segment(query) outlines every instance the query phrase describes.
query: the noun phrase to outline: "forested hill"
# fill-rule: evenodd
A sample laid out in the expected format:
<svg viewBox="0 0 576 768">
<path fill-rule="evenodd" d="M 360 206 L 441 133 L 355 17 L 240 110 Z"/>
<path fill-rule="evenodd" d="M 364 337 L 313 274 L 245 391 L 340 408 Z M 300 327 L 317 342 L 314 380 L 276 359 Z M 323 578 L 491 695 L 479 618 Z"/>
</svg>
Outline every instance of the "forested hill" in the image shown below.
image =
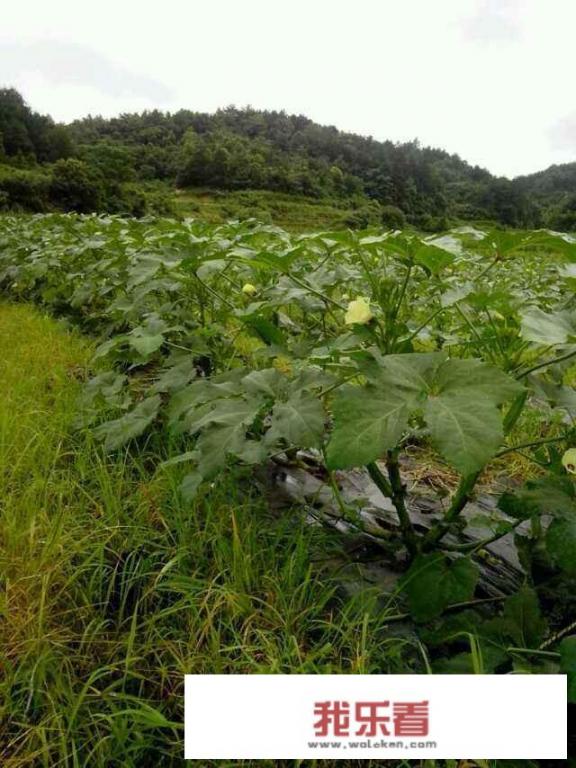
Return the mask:
<svg viewBox="0 0 576 768">
<path fill-rule="evenodd" d="M 567 229 L 576 229 L 576 163 L 552 167 L 546 171 L 514 180 L 501 179 L 447 151 L 420 146 L 417 141 L 399 144 L 343 132 L 331 126 L 322 126 L 305 117 L 276 112 L 229 107 L 212 114 L 181 110 L 172 114 L 154 111 L 111 118 L 88 117 L 64 127 L 33 111 L 13 88 L 0 90 L 0 206 L 26 209 L 105 210 L 138 214 L 155 207 L 160 211 L 176 187 L 221 190 L 264 190 L 345 204 L 368 211 L 370 224 L 376 218 L 385 224 L 400 225 L 407 222 L 426 229 L 438 229 L 458 221 L 492 220 L 508 226 L 550 226 Z"/>
<path fill-rule="evenodd" d="M 526 197 L 519 194 L 508 180 L 495 178 L 488 172 L 442 150 L 422 147 L 416 142 L 399 144 L 343 132 L 331 126 L 322 126 L 303 116 L 230 107 L 211 115 L 183 110 L 170 115 L 158 111 L 125 115 L 108 120 L 90 117 L 72 124 L 70 129 L 78 146 L 95 146 L 104 141 L 128 148 L 140 178 L 174 180 L 180 186 L 199 186 L 220 189 L 264 189 L 320 197 L 346 197 L 364 195 L 386 207 L 385 214 L 392 218 L 396 215 L 419 225 L 446 218 L 470 219 L 487 218 L 518 226 L 529 225 L 538 215 Z"/>
</svg>

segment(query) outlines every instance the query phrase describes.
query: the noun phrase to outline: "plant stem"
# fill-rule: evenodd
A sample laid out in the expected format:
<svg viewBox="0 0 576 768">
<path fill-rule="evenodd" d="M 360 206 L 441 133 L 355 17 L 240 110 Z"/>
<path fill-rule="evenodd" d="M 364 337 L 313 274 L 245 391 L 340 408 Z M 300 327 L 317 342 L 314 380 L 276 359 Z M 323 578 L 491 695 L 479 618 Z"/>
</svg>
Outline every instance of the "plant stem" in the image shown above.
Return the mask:
<svg viewBox="0 0 576 768">
<path fill-rule="evenodd" d="M 336 307 L 341 310 L 345 310 L 347 308 L 338 302 L 334 300 L 330 297 L 317 290 L 304 281 L 294 275 L 290 273 L 286 273 L 287 277 L 295 283 L 301 287 L 315 295 L 322 300 Z"/>
<path fill-rule="evenodd" d="M 502 533 L 498 533 L 482 540 L 465 544 L 446 547 L 452 551 L 455 551 L 463 553 L 472 554 L 507 535 L 516 529 L 524 520 L 519 520 L 514 522 L 510 529 Z"/>
<path fill-rule="evenodd" d="M 557 642 L 565 636 L 576 628 L 576 620 L 560 630 L 541 644 L 539 650 L 544 650 Z"/>
<path fill-rule="evenodd" d="M 457 311 L 471 330 L 473 335 L 475 336 L 478 343 L 481 347 L 484 346 L 482 339 L 474 325 L 459 305 L 457 302 L 455 305 Z"/>
<path fill-rule="evenodd" d="M 506 448 L 498 452 L 495 456 L 495 458 L 498 458 L 512 452 L 518 451 L 522 449 L 527 448 L 564 441 L 566 439 L 564 435 L 560 437 L 538 439 L 540 440 L 529 442 Z"/>
<path fill-rule="evenodd" d="M 442 519 L 436 523 L 424 537 L 422 549 L 428 551 L 434 548 L 438 543 L 449 531 L 453 523 L 458 517 L 470 499 L 475 485 L 480 474 L 480 471 L 462 477 L 449 508 Z"/>
<path fill-rule="evenodd" d="M 576 356 L 576 350 L 572 350 L 571 352 L 565 354 L 538 364 L 533 366 L 527 370 L 519 374 L 517 377 L 519 379 L 523 378 L 538 370 L 546 367 L 552 365 L 562 362 Z"/>
<path fill-rule="evenodd" d="M 443 612 L 446 613 L 451 611 L 455 611 L 478 605 L 504 601 L 508 597 L 504 596 L 496 596 L 498 597 L 481 598 L 453 604 L 446 607 Z M 384 623 L 400 621 L 411 618 L 411 614 L 408 612 L 387 616 L 384 620 Z"/>
<path fill-rule="evenodd" d="M 543 657 L 548 658 L 552 658 L 559 659 L 561 655 L 557 652 L 546 651 L 537 649 L 532 649 L 513 647 L 509 647 L 505 650 L 509 653 L 523 654 Z"/>
<path fill-rule="evenodd" d="M 334 391 L 345 384 L 357 378 L 361 374 L 358 372 L 356 372 L 346 377 L 343 380 L 339 381 L 323 390 L 318 393 L 318 397 L 321 398 Z"/>
<path fill-rule="evenodd" d="M 406 343 L 412 341 L 418 334 L 422 330 L 436 317 L 440 314 L 446 310 L 446 307 L 440 307 L 427 317 L 427 318 L 417 329 L 410 334 L 410 336 L 406 339 Z"/>
<path fill-rule="evenodd" d="M 392 487 L 375 462 L 370 462 L 366 467 L 372 480 L 377 486 L 384 496 L 392 499 L 393 493 Z"/>
<path fill-rule="evenodd" d="M 194 274 L 195 279 L 202 285 L 205 290 L 211 294 L 220 301 L 226 305 L 230 309 L 234 310 L 237 308 L 223 296 L 206 283 L 196 274 Z"/>
<path fill-rule="evenodd" d="M 377 296 L 378 289 L 378 285 L 376 280 L 373 275 L 373 272 L 366 263 L 364 255 L 359 247 L 356 252 L 359 259 L 366 275 L 367 279 L 371 286 L 374 298 Z"/>
<path fill-rule="evenodd" d="M 476 278 L 476 280 L 478 280 L 485 276 L 498 262 L 500 260 L 500 256 L 498 253 L 495 258 L 488 265 Z"/>
<path fill-rule="evenodd" d="M 396 325 L 401 306 L 405 297 L 412 272 L 412 264 L 408 264 L 406 274 L 399 295 L 398 299 L 390 316 L 390 339 L 386 341 L 386 348 L 385 352 L 388 353 L 394 349 L 398 335 Z"/>
<path fill-rule="evenodd" d="M 386 461 L 389 478 L 389 482 L 384 476 L 375 462 L 370 463 L 367 467 L 370 476 L 384 495 L 391 498 L 399 519 L 401 535 L 405 545 L 411 557 L 415 556 L 419 550 L 418 541 L 405 502 L 406 490 L 401 478 L 397 456 L 389 450 Z"/>
</svg>

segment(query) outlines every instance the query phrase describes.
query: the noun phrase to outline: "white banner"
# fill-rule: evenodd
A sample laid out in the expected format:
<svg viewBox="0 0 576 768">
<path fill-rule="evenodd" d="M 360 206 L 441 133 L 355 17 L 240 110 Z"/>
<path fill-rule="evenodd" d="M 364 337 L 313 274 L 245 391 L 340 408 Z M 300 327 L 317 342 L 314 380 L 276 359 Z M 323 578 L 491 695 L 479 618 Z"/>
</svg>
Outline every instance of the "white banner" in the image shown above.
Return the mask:
<svg viewBox="0 0 576 768">
<path fill-rule="evenodd" d="M 188 675 L 185 681 L 185 759 L 215 759 L 390 758 L 567 759 L 567 683 L 564 675 Z"/>
</svg>

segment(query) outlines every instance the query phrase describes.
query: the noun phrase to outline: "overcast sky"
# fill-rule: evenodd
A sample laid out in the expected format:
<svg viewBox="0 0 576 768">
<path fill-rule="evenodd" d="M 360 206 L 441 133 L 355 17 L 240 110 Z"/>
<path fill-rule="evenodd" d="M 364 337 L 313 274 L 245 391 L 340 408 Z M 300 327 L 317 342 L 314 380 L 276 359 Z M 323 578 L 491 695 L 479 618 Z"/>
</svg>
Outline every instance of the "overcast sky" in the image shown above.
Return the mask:
<svg viewBox="0 0 576 768">
<path fill-rule="evenodd" d="M 305 114 L 318 122 L 381 139 L 403 141 L 417 138 L 424 144 L 445 148 L 498 174 L 510 176 L 537 171 L 554 163 L 576 161 L 576 0 L 161 0 L 100 0 L 86 3 L 75 0 L 12 1 L 0 24 L 0 84 L 18 87 L 33 108 L 63 122 L 89 114 L 113 115 L 146 109 L 211 111 L 230 104 Z"/>
</svg>

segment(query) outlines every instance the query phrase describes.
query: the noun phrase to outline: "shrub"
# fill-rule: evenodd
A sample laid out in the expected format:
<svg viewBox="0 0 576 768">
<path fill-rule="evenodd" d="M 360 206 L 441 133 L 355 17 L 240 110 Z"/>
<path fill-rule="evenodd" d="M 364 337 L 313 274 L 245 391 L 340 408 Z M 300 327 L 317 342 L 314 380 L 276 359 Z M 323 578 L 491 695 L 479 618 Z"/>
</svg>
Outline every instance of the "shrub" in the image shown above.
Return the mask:
<svg viewBox="0 0 576 768">
<path fill-rule="evenodd" d="M 43 212 L 49 209 L 50 205 L 49 196 L 50 177 L 46 174 L 35 170 L 27 170 L 6 166 L 0 166 L 0 196 L 3 200 L 2 206 L 6 208 L 36 212 Z"/>
<path fill-rule="evenodd" d="M 403 210 L 396 206 L 392 205 L 386 205 L 382 207 L 381 222 L 384 227 L 392 229 L 401 229 L 405 227 L 406 223 L 406 217 Z"/>
<path fill-rule="evenodd" d="M 52 180 L 50 186 L 50 198 L 54 204 L 67 211 L 72 211 L 84 213 L 100 210 L 102 206 L 104 194 L 103 180 L 99 173 L 82 161 L 77 159 L 63 159 L 54 164 L 52 175 Z"/>
<path fill-rule="evenodd" d="M 345 221 L 345 225 L 354 229 L 363 229 L 372 226 L 380 225 L 381 215 L 381 209 L 379 204 L 372 200 L 371 202 L 361 205 L 346 217 Z"/>
</svg>

